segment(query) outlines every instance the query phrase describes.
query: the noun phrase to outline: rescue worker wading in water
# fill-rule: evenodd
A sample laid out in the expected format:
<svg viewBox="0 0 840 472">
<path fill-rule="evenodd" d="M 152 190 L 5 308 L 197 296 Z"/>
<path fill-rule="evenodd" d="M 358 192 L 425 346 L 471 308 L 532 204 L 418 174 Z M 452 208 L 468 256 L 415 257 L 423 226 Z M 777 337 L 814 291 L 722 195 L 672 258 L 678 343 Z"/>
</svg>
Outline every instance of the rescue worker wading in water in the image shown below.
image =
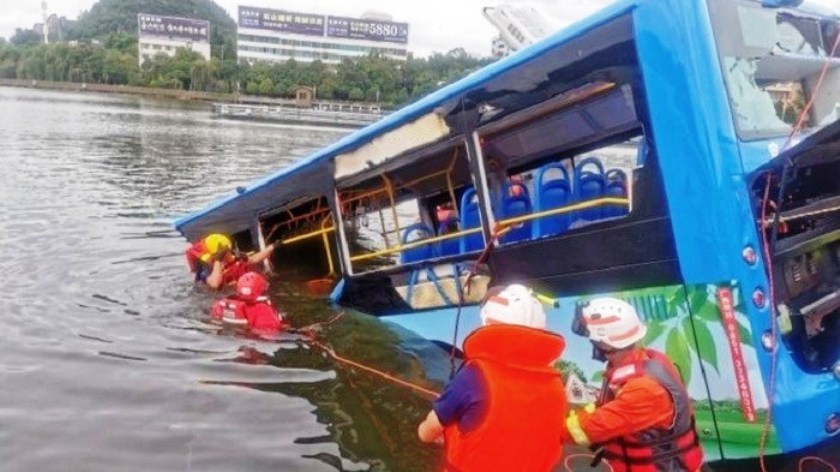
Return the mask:
<svg viewBox="0 0 840 472">
<path fill-rule="evenodd" d="M 273 253 L 275 246 L 270 244 L 263 250 L 249 256 L 241 253 L 235 253 L 230 239 L 226 236 L 219 234 L 212 234 L 189 246 L 186 252 L 187 261 L 191 272 L 195 273 L 195 281 L 206 284 L 210 288 L 217 289 L 225 285 L 234 283 L 249 270 L 253 270 L 253 266 L 263 261 Z"/>
<path fill-rule="evenodd" d="M 603 456 L 615 472 L 694 472 L 700 470 L 704 458 L 696 431 L 691 400 L 676 368 L 663 353 L 638 346 L 646 333 L 646 328 L 631 305 L 616 298 L 598 298 L 581 307 L 575 317 L 573 331 L 577 334 L 587 336 L 593 344 L 594 358 L 607 362 L 601 394 L 596 404 L 570 413 L 566 423 L 570 439 L 579 445 L 603 448 L 598 454 Z"/>
<path fill-rule="evenodd" d="M 227 324 L 245 326 L 257 331 L 274 332 L 282 330 L 282 317 L 272 305 L 270 299 L 264 295 L 269 283 L 261 274 L 254 272 L 247 272 L 237 281 L 235 294 L 226 298 L 217 301 L 212 308 L 212 316 L 214 320 Z"/>
<path fill-rule="evenodd" d="M 445 449 L 445 471 L 467 472 L 551 471 L 562 459 L 563 422 L 568 411 L 564 386 L 560 374 L 552 365 L 561 355 L 566 345 L 562 336 L 546 331 L 546 316 L 540 303 L 522 285 L 512 285 L 502 289 L 491 289 L 480 311 L 482 326 L 469 335 L 464 342 L 465 363 L 435 402 L 427 417 L 418 427 L 418 437 L 425 442 L 443 442 Z"/>
</svg>

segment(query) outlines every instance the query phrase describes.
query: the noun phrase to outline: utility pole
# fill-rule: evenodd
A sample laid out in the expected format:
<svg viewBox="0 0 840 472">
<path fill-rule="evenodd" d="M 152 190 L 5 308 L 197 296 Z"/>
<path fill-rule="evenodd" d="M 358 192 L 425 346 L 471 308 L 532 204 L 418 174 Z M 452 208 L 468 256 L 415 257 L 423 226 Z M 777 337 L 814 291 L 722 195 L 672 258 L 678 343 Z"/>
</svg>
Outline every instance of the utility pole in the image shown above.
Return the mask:
<svg viewBox="0 0 840 472">
<path fill-rule="evenodd" d="M 42 27 L 42 31 L 44 38 L 44 43 L 49 44 L 48 38 L 49 30 L 49 20 L 47 12 L 47 2 L 43 1 L 41 5 L 42 7 L 42 16 L 43 20 Z"/>
</svg>

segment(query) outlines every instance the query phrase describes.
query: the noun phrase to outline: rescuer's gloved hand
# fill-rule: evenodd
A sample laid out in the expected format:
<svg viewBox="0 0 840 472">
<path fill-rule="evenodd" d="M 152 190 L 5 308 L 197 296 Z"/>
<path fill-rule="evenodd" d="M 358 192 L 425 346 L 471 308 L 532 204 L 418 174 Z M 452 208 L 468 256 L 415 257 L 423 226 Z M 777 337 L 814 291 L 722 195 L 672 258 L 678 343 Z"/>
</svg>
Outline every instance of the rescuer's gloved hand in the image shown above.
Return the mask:
<svg viewBox="0 0 840 472">
<path fill-rule="evenodd" d="M 213 253 L 212 260 L 213 262 L 217 262 L 224 263 L 227 255 L 229 251 L 225 248 L 220 248 L 214 255 Z"/>
</svg>

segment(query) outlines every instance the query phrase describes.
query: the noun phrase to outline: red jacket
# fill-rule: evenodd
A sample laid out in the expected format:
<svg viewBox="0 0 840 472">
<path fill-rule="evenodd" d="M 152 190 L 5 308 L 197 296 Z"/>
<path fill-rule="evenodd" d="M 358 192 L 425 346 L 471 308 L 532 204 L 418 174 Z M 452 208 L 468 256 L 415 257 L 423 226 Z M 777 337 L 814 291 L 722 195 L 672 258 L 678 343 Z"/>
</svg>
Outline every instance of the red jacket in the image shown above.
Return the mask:
<svg viewBox="0 0 840 472">
<path fill-rule="evenodd" d="M 204 266 L 211 266 L 212 256 L 207 250 L 203 239 L 189 246 L 186 252 L 186 258 L 191 272 L 196 273 Z M 235 282 L 243 275 L 250 270 L 252 270 L 251 265 L 244 261 L 237 260 L 229 253 L 222 262 L 224 263 L 222 285 L 228 285 Z"/>
<path fill-rule="evenodd" d="M 282 317 L 271 304 L 270 300 L 266 297 L 259 297 L 255 302 L 249 302 L 239 299 L 235 296 L 231 296 L 217 301 L 212 308 L 212 317 L 217 320 L 230 324 L 245 325 L 253 329 L 262 330 L 278 330 L 282 329 Z"/>
<path fill-rule="evenodd" d="M 559 372 L 550 365 L 560 357 L 565 346 L 564 338 L 553 333 L 519 326 L 498 324 L 479 328 L 465 340 L 464 349 L 467 362 L 477 367 L 488 389 L 488 405 L 481 424 L 476 428 L 462 433 L 456 421 L 444 429 L 447 471 L 479 472 L 508 471 L 550 471 L 558 464 L 562 456 L 563 421 L 568 411 L 565 389 Z"/>
<path fill-rule="evenodd" d="M 703 455 L 695 429 L 693 410 L 690 397 L 676 369 L 663 353 L 653 350 L 639 349 L 630 353 L 619 365 L 608 366 L 600 399 L 594 411 L 577 411 L 568 421 L 570 436 L 581 444 L 593 443 L 603 446 L 605 457 L 615 472 L 626 472 L 697 471 L 702 466 Z M 584 442 L 578 441 L 581 432 L 586 438 Z"/>
</svg>

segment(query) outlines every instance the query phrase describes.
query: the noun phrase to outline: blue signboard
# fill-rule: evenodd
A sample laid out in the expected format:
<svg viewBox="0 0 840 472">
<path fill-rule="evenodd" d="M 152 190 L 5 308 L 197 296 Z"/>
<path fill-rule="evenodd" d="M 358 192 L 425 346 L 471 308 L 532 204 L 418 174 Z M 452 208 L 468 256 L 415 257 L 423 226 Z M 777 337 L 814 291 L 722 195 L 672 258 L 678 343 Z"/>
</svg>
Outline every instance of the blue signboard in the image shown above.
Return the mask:
<svg viewBox="0 0 840 472">
<path fill-rule="evenodd" d="M 138 28 L 140 37 L 149 36 L 161 37 L 180 40 L 196 42 L 209 42 L 210 28 L 209 21 L 203 20 L 164 16 L 140 13 L 138 16 Z"/>
<path fill-rule="evenodd" d="M 328 16 L 327 23 L 326 35 L 331 37 L 344 38 L 349 38 L 381 42 L 386 42 L 406 44 L 408 36 L 408 23 L 403 23 L 370 19 L 361 19 L 342 17 Z"/>
<path fill-rule="evenodd" d="M 239 16 L 239 27 L 270 30 L 303 35 L 316 36 L 323 36 L 325 20 L 323 15 L 308 14 L 245 6 L 239 6 L 238 10 Z"/>
</svg>

